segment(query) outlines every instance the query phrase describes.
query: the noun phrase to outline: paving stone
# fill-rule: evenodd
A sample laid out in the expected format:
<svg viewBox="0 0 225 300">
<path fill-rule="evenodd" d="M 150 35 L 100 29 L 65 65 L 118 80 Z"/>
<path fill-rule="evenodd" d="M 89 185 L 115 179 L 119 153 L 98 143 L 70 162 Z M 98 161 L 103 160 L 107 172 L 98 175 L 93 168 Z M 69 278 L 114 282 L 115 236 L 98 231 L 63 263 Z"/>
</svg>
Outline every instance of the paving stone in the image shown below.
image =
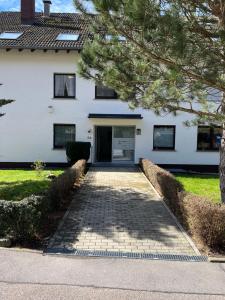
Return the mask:
<svg viewBox="0 0 225 300">
<path fill-rule="evenodd" d="M 189 242 L 183 234 L 157 194 L 143 175 L 138 168 L 128 168 L 91 168 L 86 176 L 84 184 L 78 192 L 76 192 L 68 213 L 62 222 L 60 228 L 50 242 L 49 247 L 50 251 L 60 247 L 79 249 L 145 253 L 161 253 L 192 255 L 197 255 Z"/>
</svg>

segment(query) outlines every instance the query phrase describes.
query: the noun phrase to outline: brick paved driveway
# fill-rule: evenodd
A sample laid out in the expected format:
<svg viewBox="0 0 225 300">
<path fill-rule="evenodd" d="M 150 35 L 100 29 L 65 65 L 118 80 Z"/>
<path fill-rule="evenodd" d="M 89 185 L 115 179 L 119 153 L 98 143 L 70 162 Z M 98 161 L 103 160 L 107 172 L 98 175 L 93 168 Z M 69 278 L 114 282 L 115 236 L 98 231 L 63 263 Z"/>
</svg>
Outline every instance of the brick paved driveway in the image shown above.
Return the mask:
<svg viewBox="0 0 225 300">
<path fill-rule="evenodd" d="M 136 167 L 118 168 L 106 168 L 94 167 L 89 170 L 82 188 L 75 194 L 74 199 L 67 213 L 53 238 L 50 242 L 48 249 L 51 251 L 60 252 L 73 249 L 118 251 L 125 252 L 167 254 L 174 254 L 195 255 L 197 254 L 186 237 L 180 230 L 168 211 L 143 174 Z"/>
</svg>

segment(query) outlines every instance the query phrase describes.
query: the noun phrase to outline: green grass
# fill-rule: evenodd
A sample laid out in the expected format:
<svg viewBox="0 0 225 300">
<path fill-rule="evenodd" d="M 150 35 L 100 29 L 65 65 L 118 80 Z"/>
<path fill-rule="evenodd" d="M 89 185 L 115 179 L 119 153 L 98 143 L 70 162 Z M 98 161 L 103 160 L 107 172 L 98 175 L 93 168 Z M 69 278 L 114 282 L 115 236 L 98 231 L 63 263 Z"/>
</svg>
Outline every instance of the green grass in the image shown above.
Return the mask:
<svg viewBox="0 0 225 300">
<path fill-rule="evenodd" d="M 27 197 L 33 194 L 39 194 L 49 186 L 51 180 L 47 179 L 47 175 L 51 173 L 57 176 L 63 172 L 63 170 L 46 170 L 42 171 L 41 175 L 38 175 L 36 171 L 32 170 L 0 170 L 0 199 L 5 200 L 15 201 L 19 201 L 26 197 Z"/>
<path fill-rule="evenodd" d="M 178 179 L 176 180 L 180 181 L 183 184 L 185 191 L 190 192 L 197 195 L 204 196 L 211 200 L 215 203 L 217 203 L 221 202 L 219 184 L 219 177 L 216 175 L 203 175 L 183 174 L 178 174 L 174 176 Z"/>
</svg>

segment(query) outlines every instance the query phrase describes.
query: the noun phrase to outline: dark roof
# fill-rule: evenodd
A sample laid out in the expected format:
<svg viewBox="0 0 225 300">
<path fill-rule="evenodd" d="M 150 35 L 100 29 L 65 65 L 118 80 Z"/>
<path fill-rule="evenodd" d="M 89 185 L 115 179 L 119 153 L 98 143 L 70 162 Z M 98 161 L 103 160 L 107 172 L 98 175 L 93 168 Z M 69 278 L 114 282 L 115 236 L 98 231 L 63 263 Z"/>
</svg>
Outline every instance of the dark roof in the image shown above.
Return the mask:
<svg viewBox="0 0 225 300">
<path fill-rule="evenodd" d="M 18 39 L 14 40 L 6 40 L 0 39 L 0 48 L 7 49 L 15 48 L 18 49 L 24 49 L 69 50 L 81 50 L 83 46 L 84 40 L 88 33 L 88 25 L 84 20 L 81 14 L 73 13 L 52 13 L 49 18 L 43 17 L 43 13 L 36 13 L 34 23 L 31 25 L 27 25 L 21 24 L 21 16 L 20 12 L 0 12 L 0 33 L 7 31 L 20 32 L 24 32 Z M 78 41 L 56 41 L 57 36 L 61 33 L 69 33 L 80 34 L 80 37 Z"/>
<path fill-rule="evenodd" d="M 142 115 L 140 114 L 89 114 L 88 118 L 93 119 L 99 118 L 106 119 L 143 119 Z"/>
</svg>

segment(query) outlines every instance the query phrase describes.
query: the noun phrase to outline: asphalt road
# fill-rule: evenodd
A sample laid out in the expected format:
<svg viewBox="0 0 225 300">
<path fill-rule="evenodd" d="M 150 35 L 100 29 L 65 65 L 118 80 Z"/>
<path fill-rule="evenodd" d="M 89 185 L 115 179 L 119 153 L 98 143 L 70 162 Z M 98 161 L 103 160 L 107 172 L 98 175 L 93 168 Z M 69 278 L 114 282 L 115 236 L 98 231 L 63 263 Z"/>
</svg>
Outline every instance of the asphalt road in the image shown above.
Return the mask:
<svg viewBox="0 0 225 300">
<path fill-rule="evenodd" d="M 14 299 L 19 300 L 33 299 L 31 300 L 42 299 L 93 299 L 114 299 L 118 300 L 123 299 L 176 299 L 194 299 L 225 299 L 225 264 L 200 263 L 180 262 L 152 261 L 119 259 L 93 259 L 44 256 L 40 253 L 0 249 L 0 300 Z"/>
</svg>

